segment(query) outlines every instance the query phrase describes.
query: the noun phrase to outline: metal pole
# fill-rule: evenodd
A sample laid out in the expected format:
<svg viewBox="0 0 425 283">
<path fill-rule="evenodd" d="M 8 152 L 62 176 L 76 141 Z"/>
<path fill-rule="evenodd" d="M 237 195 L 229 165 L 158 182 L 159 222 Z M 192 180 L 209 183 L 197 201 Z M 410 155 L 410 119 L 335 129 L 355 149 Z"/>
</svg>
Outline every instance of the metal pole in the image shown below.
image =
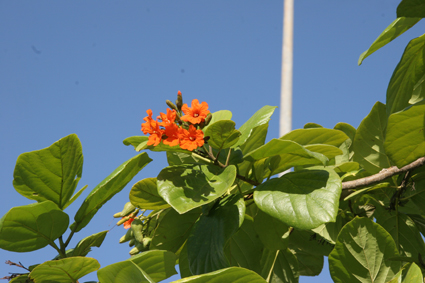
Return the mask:
<svg viewBox="0 0 425 283">
<path fill-rule="evenodd" d="M 281 81 L 281 91 L 280 114 L 280 126 L 279 135 L 282 136 L 292 130 L 292 85 L 293 63 L 293 24 L 294 4 L 293 0 L 284 0 L 283 31 L 282 58 Z"/>
</svg>

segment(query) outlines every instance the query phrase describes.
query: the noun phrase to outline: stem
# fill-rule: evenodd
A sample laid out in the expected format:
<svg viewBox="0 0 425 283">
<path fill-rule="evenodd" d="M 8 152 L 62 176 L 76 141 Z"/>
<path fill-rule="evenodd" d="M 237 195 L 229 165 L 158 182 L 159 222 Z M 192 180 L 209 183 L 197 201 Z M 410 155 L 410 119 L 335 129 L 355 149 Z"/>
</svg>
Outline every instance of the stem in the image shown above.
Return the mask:
<svg viewBox="0 0 425 283">
<path fill-rule="evenodd" d="M 73 236 L 75 232 L 76 231 L 71 231 L 71 232 L 68 237 L 64 245 L 64 248 L 66 248 L 70 242 L 72 237 L 73 237 Z M 60 240 L 61 242 L 61 238 L 60 236 Z"/>
<path fill-rule="evenodd" d="M 59 254 L 62 258 L 66 258 L 66 254 L 59 249 L 59 248 L 53 241 L 48 244 L 53 247 Z"/>
</svg>

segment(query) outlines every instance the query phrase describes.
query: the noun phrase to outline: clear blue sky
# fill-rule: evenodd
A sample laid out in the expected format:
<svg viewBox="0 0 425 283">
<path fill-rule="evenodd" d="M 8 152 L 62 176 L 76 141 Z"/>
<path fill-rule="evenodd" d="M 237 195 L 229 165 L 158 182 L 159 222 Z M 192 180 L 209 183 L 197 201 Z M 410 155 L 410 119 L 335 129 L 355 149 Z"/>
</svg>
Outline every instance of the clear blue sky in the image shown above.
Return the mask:
<svg viewBox="0 0 425 283">
<path fill-rule="evenodd" d="M 175 100 L 176 91 L 181 90 L 187 103 L 195 98 L 208 102 L 211 111 L 230 110 L 238 127 L 263 105 L 279 105 L 283 1 L 236 0 L 232 1 L 0 1 L 0 159 L 0 218 L 12 207 L 31 203 L 16 192 L 12 185 L 14 165 L 19 154 L 43 148 L 71 133 L 76 133 L 82 142 L 84 157 L 84 171 L 78 189 L 85 185 L 89 186 L 83 197 L 119 165 L 137 153 L 122 144 L 124 138 L 141 134 L 140 125 L 147 109 L 151 108 L 155 114 L 166 109 L 165 99 Z M 376 101 L 385 102 L 386 87 L 408 41 L 421 34 L 425 26 L 422 22 L 392 43 L 365 60 L 362 66 L 357 66 L 358 57 L 396 17 L 397 0 L 319 1 L 296 0 L 295 7 L 293 107 L 293 128 L 301 128 L 306 122 L 314 122 L 332 128 L 337 122 L 347 122 L 357 127 Z M 125 229 L 114 226 L 113 214 L 121 210 L 123 204 L 128 201 L 128 194 L 132 184 L 141 179 L 156 176 L 166 164 L 165 154 L 149 154 L 154 160 L 119 194 L 104 206 L 94 218 L 92 224 L 75 235 L 71 247 L 80 239 L 100 231 L 112 229 L 101 248 L 95 248 L 91 255 L 103 266 L 128 258 L 129 246 L 117 244 Z M 2 264 L 6 259 L 29 265 L 49 260 L 55 256 L 55 250 L 47 248 L 32 253 L 20 254 L 0 250 L 0 277 L 21 270 Z M 332 282 L 326 265 L 321 276 L 312 278 L 302 277 L 299 282 Z M 270 123 L 268 139 L 278 137 L 278 110 Z M 84 198 L 81 198 L 65 210 L 72 218 Z M 84 277 L 85 281 L 96 280 L 95 274 Z"/>
</svg>

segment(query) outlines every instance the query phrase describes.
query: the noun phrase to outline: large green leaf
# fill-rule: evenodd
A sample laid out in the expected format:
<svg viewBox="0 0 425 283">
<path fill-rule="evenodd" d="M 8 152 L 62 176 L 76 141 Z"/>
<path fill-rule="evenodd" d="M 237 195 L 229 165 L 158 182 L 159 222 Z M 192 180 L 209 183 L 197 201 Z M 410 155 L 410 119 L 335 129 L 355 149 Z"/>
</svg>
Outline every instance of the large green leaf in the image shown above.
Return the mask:
<svg viewBox="0 0 425 283">
<path fill-rule="evenodd" d="M 241 283 L 245 282 L 256 283 L 267 283 L 262 277 L 253 271 L 244 268 L 236 267 L 232 267 L 228 268 L 222 269 L 216 271 L 201 275 L 197 275 L 178 280 L 172 283 L 188 283 L 186 282 L 195 283 L 209 283 L 226 282 Z"/>
<path fill-rule="evenodd" d="M 142 153 L 125 162 L 122 164 L 100 183 L 95 187 L 87 197 L 77 212 L 74 218 L 75 222 L 72 224 L 71 229 L 76 232 L 77 232 L 86 226 L 101 207 L 117 193 L 121 191 L 142 168 L 152 161 L 146 153 Z"/>
<path fill-rule="evenodd" d="M 376 102 L 371 111 L 363 120 L 360 124 L 357 130 L 354 141 L 353 146 L 354 153 L 353 160 L 359 163 L 368 173 L 373 174 L 380 172 L 384 168 L 391 167 L 389 159 L 385 153 L 384 146 L 385 133 L 387 122 L 386 110 L 385 105 L 379 102 Z"/>
<path fill-rule="evenodd" d="M 261 264 L 262 269 L 261 274 L 268 282 L 278 283 L 279 282 L 284 282 L 293 283 L 298 282 L 299 273 L 298 270 L 298 262 L 296 258 L 292 252 L 288 249 L 280 250 L 271 250 L 265 249 L 262 255 Z"/>
<path fill-rule="evenodd" d="M 343 151 L 337 147 L 335 146 L 323 144 L 312 144 L 308 145 L 305 145 L 304 148 L 313 152 L 320 153 L 327 157 L 329 160 L 336 157 L 337 156 L 343 154 Z"/>
<path fill-rule="evenodd" d="M 299 275 L 306 276 L 316 276 L 320 274 L 323 268 L 324 262 L 324 256 L 322 255 L 318 255 L 310 253 L 300 249 L 290 249 L 292 253 L 294 253 L 298 261 L 298 269 Z"/>
<path fill-rule="evenodd" d="M 421 0 L 402 0 L 398 7 L 397 8 L 397 17 L 417 17 L 424 18 L 425 16 L 425 3 Z"/>
<path fill-rule="evenodd" d="M 245 215 L 244 222 L 240 228 L 228 241 L 225 248 L 225 253 L 228 260 L 231 266 L 237 266 L 249 269 L 254 271 L 258 273 L 261 271 L 260 265 L 260 261 L 261 257 L 259 256 L 264 248 L 262 242 L 258 240 L 258 235 L 254 228 L 254 222 L 251 216 Z"/>
<path fill-rule="evenodd" d="M 131 203 L 135 206 L 141 209 L 153 210 L 162 209 L 166 208 L 170 206 L 158 193 L 157 184 L 157 178 L 146 178 L 134 184 L 130 192 L 129 198 Z"/>
<path fill-rule="evenodd" d="M 77 135 L 72 134 L 59 140 L 47 148 L 40 150 L 24 153 L 19 156 L 15 167 L 13 184 L 15 188 L 21 195 L 39 202 L 49 200 L 57 204 L 59 208 L 63 209 L 68 205 L 82 174 L 83 158 L 82 147 Z"/>
<path fill-rule="evenodd" d="M 391 114 L 402 110 L 411 105 L 410 99 L 412 99 L 414 88 L 418 82 L 425 74 L 425 64 L 424 60 L 425 46 L 425 34 L 410 41 L 406 48 L 402 57 L 392 75 L 387 91 L 387 117 Z M 417 101 L 421 98 L 415 97 L 415 100 Z"/>
<path fill-rule="evenodd" d="M 97 274 L 100 282 L 105 283 L 113 283 L 118 282 L 135 283 L 148 282 L 152 283 L 161 281 L 177 273 L 174 268 L 176 259 L 176 256 L 172 253 L 168 251 L 152 250 L 154 251 L 149 251 L 133 256 L 127 260 L 115 263 L 98 270 Z"/>
<path fill-rule="evenodd" d="M 176 253 L 180 249 L 187 239 L 192 228 L 198 218 L 201 214 L 202 210 L 201 208 L 197 208 L 187 212 L 183 214 L 179 214 L 178 212 L 173 209 L 169 210 L 160 221 L 154 233 L 151 244 L 151 248 L 163 250 L 167 250 Z"/>
<path fill-rule="evenodd" d="M 398 255 L 396 244 L 389 233 L 378 224 L 367 218 L 356 218 L 345 225 L 341 231 L 334 249 L 329 256 L 329 267 L 332 278 L 335 282 L 347 283 L 354 282 L 386 282 L 392 279 L 396 273 L 400 270 L 400 262 L 387 260 L 390 258 Z"/>
<path fill-rule="evenodd" d="M 417 18 L 401 16 L 397 16 L 399 17 L 393 21 L 378 37 L 367 50 L 363 52 L 360 56 L 358 61 L 358 65 L 361 65 L 362 61 L 367 57 L 396 38 L 402 34 L 416 24 L 421 18 Z"/>
<path fill-rule="evenodd" d="M 63 283 L 78 282 L 77 280 L 82 277 L 90 273 L 99 269 L 100 265 L 96 259 L 87 257 L 72 257 L 64 259 L 49 261 L 43 263 L 34 268 L 30 274 L 30 278 L 36 283 L 52 282 L 57 283 Z"/>
<path fill-rule="evenodd" d="M 403 280 L 403 282 L 410 283 L 422 283 L 424 282 L 424 278 L 422 274 L 421 269 L 414 263 L 410 263 L 412 264 L 409 264 L 407 272 Z"/>
<path fill-rule="evenodd" d="M 384 145 L 385 151 L 389 157 L 395 164 L 396 166 L 400 168 L 412 162 L 421 157 L 425 156 L 425 101 L 412 105 L 412 106 L 400 112 L 392 114 L 389 118 L 387 127 L 386 138 Z"/>
<path fill-rule="evenodd" d="M 328 171 L 322 170 L 307 170 L 305 171 L 293 172 L 286 174 L 279 178 L 271 179 L 258 186 L 254 194 L 254 199 L 257 205 L 261 210 L 287 224 L 292 227 L 300 229 L 310 229 L 315 228 L 324 223 L 335 221 L 337 215 L 340 195 L 341 191 L 341 181 L 337 174 L 332 170 Z"/>
<path fill-rule="evenodd" d="M 310 128 L 306 129 L 300 129 L 294 130 L 279 138 L 282 140 L 288 140 L 293 141 L 301 145 L 321 144 L 325 144 L 334 146 L 338 147 L 345 141 L 349 138 L 344 132 L 338 130 L 323 128 Z"/>
<path fill-rule="evenodd" d="M 288 244 L 289 229 L 290 227 L 278 219 L 271 216 L 267 214 L 260 209 L 254 219 L 254 226 L 257 233 L 261 241 L 265 247 L 271 250 L 283 250 L 287 248 Z"/>
<path fill-rule="evenodd" d="M 39 203 L 35 203 L 24 206 L 14 207 L 0 219 L 0 248 L 3 249 L 16 252 L 27 252 L 37 250 L 54 243 L 53 241 L 63 234 L 67 230 L 69 222 L 69 218 L 67 214 L 58 208 L 56 204 L 50 201 L 46 201 Z"/>
<path fill-rule="evenodd" d="M 208 125 L 203 128 L 204 133 L 208 128 L 211 125 L 218 121 L 225 120 L 231 120 L 232 116 L 232 115 L 231 111 L 227 110 L 220 110 L 213 113 L 212 112 L 212 116 L 211 120 Z"/>
<path fill-rule="evenodd" d="M 265 143 L 266 138 L 268 130 L 268 126 L 269 126 L 268 122 L 264 124 L 263 124 L 252 129 L 250 136 L 248 138 L 243 145 L 239 145 L 241 149 L 244 154 L 249 152 L 257 148 Z"/>
<path fill-rule="evenodd" d="M 91 251 L 91 247 L 100 247 L 104 240 L 108 231 L 103 231 L 89 236 L 85 238 L 78 242 L 72 253 L 72 256 L 85 256 Z"/>
<path fill-rule="evenodd" d="M 133 137 L 129 137 L 123 140 L 123 144 L 127 146 L 132 145 L 136 151 L 140 144 L 142 144 L 146 145 L 147 142 L 149 138 L 148 136 L 131 136 Z"/>
<path fill-rule="evenodd" d="M 260 109 L 242 125 L 239 129 L 239 130 L 242 134 L 239 139 L 238 142 L 232 147 L 241 146 L 248 140 L 248 139 L 251 135 L 254 129 L 259 126 L 266 124 L 268 124 L 268 122 L 275 109 L 278 107 L 274 106 L 270 106 L 266 105 L 268 106 L 264 106 Z"/>
<path fill-rule="evenodd" d="M 225 168 L 221 168 L 213 165 L 179 165 L 164 168 L 159 174 L 157 178 L 158 191 L 160 196 L 176 210 L 181 214 L 195 208 L 211 202 L 223 195 L 232 185 L 236 177 L 236 167 L 232 165 Z"/>
<path fill-rule="evenodd" d="M 187 241 L 182 248 L 179 255 L 179 269 L 181 278 L 189 277 L 194 275 L 191 273 L 188 259 L 187 250 Z"/>
<path fill-rule="evenodd" d="M 223 268 L 228 267 L 229 263 L 224 254 L 224 248 L 227 241 L 243 223 L 245 212 L 245 204 L 243 199 L 238 195 L 230 195 L 214 205 L 208 213 L 202 215 L 193 228 L 187 241 L 187 251 L 190 268 L 192 274 L 197 275 L 217 270 Z"/>
<path fill-rule="evenodd" d="M 290 234 L 289 241 L 288 245 L 289 249 L 295 250 L 297 253 L 301 251 L 309 254 L 321 256 L 328 256 L 334 247 L 333 245 L 317 234 L 313 232 L 308 230 L 304 230 L 294 229 L 292 233 Z"/>
<path fill-rule="evenodd" d="M 239 139 L 242 133 L 235 129 L 235 122 L 228 120 L 221 120 L 209 125 L 208 129 L 205 132 L 205 137 L 209 137 L 208 144 L 217 149 L 223 149 L 228 148 L 235 144 Z"/>
<path fill-rule="evenodd" d="M 280 159 L 285 161 L 292 166 L 300 165 L 311 164 L 321 164 L 325 165 L 328 160 L 327 157 L 322 154 L 313 152 L 305 148 L 301 145 L 293 141 L 276 139 L 273 139 L 266 144 L 248 153 L 244 157 L 245 159 L 252 162 L 253 161 L 260 160 L 269 157 L 276 156 L 280 156 Z"/>
</svg>

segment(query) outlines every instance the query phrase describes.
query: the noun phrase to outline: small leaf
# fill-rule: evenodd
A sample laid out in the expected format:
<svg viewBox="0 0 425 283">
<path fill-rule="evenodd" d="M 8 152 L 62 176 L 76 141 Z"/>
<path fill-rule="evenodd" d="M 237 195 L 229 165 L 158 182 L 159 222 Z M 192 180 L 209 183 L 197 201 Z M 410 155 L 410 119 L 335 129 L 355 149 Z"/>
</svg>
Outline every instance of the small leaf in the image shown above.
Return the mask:
<svg viewBox="0 0 425 283">
<path fill-rule="evenodd" d="M 225 120 L 231 120 L 232 116 L 232 115 L 231 111 L 227 110 L 220 110 L 213 113 L 212 114 L 212 118 L 208 125 L 203 128 L 204 133 L 208 128 L 209 126 L 218 121 Z"/>
<path fill-rule="evenodd" d="M 69 222 L 69 218 L 67 214 L 58 208 L 57 205 L 50 201 L 45 201 L 40 203 L 36 203 L 24 206 L 14 207 L 0 219 L 0 248 L 10 251 L 19 252 L 27 252 L 40 249 L 50 244 L 67 230 Z"/>
<path fill-rule="evenodd" d="M 146 178 L 134 184 L 130 192 L 129 198 L 131 203 L 135 206 L 141 209 L 153 210 L 164 209 L 170 206 L 158 193 L 157 184 L 157 178 Z"/>
<path fill-rule="evenodd" d="M 59 208 L 63 209 L 73 194 L 82 174 L 83 158 L 82 151 L 82 147 L 77 135 L 72 134 L 59 140 L 47 148 L 40 150 L 24 153 L 19 156 L 15 167 L 13 184 L 16 190 L 22 195 L 30 199 L 40 202 L 49 200 L 57 204 Z"/>
<path fill-rule="evenodd" d="M 348 139 L 348 136 L 343 132 L 338 130 L 323 128 L 309 128 L 307 129 L 300 129 L 294 130 L 290 132 L 279 138 L 281 140 L 288 140 L 293 141 L 301 145 L 321 144 L 325 144 L 334 146 L 339 147 L 342 143 Z"/>
<path fill-rule="evenodd" d="M 147 142 L 149 138 L 148 136 L 131 136 L 133 137 L 129 137 L 125 139 L 124 138 L 123 144 L 127 146 L 130 145 L 132 145 L 133 146 L 135 150 L 140 151 L 136 149 L 140 146 L 138 145 L 144 144 L 144 146 Z"/>
<path fill-rule="evenodd" d="M 361 54 L 357 64 L 360 66 L 364 59 L 393 40 L 402 34 L 416 24 L 421 18 L 409 17 L 402 16 L 398 15 L 398 18 L 393 21 L 378 37 L 366 51 Z"/>
<path fill-rule="evenodd" d="M 100 265 L 97 260 L 93 258 L 85 257 L 71 257 L 64 259 L 49 261 L 39 265 L 30 273 L 30 278 L 36 283 L 50 282 L 61 283 L 78 282 L 77 280 L 82 277 L 90 273 L 99 269 Z"/>
<path fill-rule="evenodd" d="M 235 166 L 231 165 L 225 168 L 221 168 L 213 165 L 181 165 L 177 166 L 172 166 L 164 168 L 159 174 L 157 183 L 158 187 L 158 193 L 176 210 L 181 214 L 195 208 L 211 202 L 223 195 L 232 185 L 236 177 L 236 170 Z"/>
<path fill-rule="evenodd" d="M 425 101 L 424 101 L 411 106 L 400 112 L 392 114 L 389 118 L 386 134 L 386 139 L 384 144 L 385 150 L 390 159 L 394 162 L 397 167 L 400 168 L 412 162 L 421 157 L 425 156 Z"/>
<path fill-rule="evenodd" d="M 332 170 L 328 171 L 322 170 L 308 170 L 288 173 L 279 178 L 271 179 L 259 185 L 254 193 L 254 201 L 261 210 L 292 227 L 300 229 L 310 229 L 315 228 L 324 223 L 335 221 L 337 215 L 340 195 L 341 191 L 341 181 L 337 174 Z"/>
<path fill-rule="evenodd" d="M 76 246 L 73 251 L 72 256 L 86 256 L 91 249 L 91 247 L 100 247 L 104 240 L 108 231 L 103 231 L 98 233 L 97 233 L 87 237 L 78 242 Z"/>
<path fill-rule="evenodd" d="M 384 168 L 390 168 L 390 162 L 388 157 L 385 153 L 384 147 L 385 131 L 387 125 L 386 108 L 384 104 L 377 102 L 373 107 L 369 115 L 365 117 L 358 127 L 353 144 L 354 155 L 353 160 L 357 162 L 370 174 L 375 174 L 379 172 Z"/>
<path fill-rule="evenodd" d="M 425 75 L 425 64 L 424 60 L 425 46 L 425 34 L 410 41 L 405 50 L 401 59 L 393 73 L 387 90 L 386 100 L 387 102 L 387 116 L 402 110 L 411 105 L 409 102 L 412 98 L 414 91 L 414 89 L 419 80 Z M 415 97 L 415 100 L 420 100 L 420 98 Z M 415 96 L 419 94 L 415 92 Z"/>
<path fill-rule="evenodd" d="M 238 267 L 231 267 L 200 275 L 198 275 L 184 278 L 173 282 L 174 283 L 188 283 L 186 282 L 195 283 L 205 283 L 228 282 L 239 282 L 262 283 L 267 283 L 262 277 L 253 271 Z"/>
<path fill-rule="evenodd" d="M 226 242 L 236 231 L 242 224 L 245 207 L 244 200 L 238 195 L 230 195 L 223 199 L 208 212 L 208 214 L 203 214 L 192 229 L 189 237 L 187 241 L 187 252 L 191 273 L 196 275 L 205 273 L 228 267 L 229 263 L 224 254 L 224 247 Z"/>
<path fill-rule="evenodd" d="M 238 141 L 241 134 L 238 130 L 235 130 L 235 122 L 228 120 L 221 120 L 209 125 L 208 129 L 205 132 L 205 136 L 210 137 L 208 144 L 217 149 L 223 149 L 228 148 L 234 145 Z"/>
<path fill-rule="evenodd" d="M 356 218 L 345 225 L 338 236 L 338 239 L 334 249 L 329 256 L 329 267 L 332 278 L 335 282 L 342 282 L 346 283 L 353 282 L 386 282 L 392 279 L 401 267 L 399 262 L 387 260 L 390 258 L 398 255 L 396 244 L 389 233 L 378 224 L 367 218 Z"/>
<path fill-rule="evenodd" d="M 95 187 L 87 197 L 77 212 L 74 218 L 75 222 L 71 225 L 71 229 L 76 232 L 77 232 L 86 226 L 101 207 L 117 193 L 121 191 L 142 168 L 152 161 L 146 153 L 142 153 L 125 162 L 112 172 L 111 174 Z"/>
<path fill-rule="evenodd" d="M 424 18 L 425 16 L 425 4 L 423 1 L 419 0 L 402 0 L 398 7 L 397 8 L 397 17 L 417 17 Z"/>
</svg>

